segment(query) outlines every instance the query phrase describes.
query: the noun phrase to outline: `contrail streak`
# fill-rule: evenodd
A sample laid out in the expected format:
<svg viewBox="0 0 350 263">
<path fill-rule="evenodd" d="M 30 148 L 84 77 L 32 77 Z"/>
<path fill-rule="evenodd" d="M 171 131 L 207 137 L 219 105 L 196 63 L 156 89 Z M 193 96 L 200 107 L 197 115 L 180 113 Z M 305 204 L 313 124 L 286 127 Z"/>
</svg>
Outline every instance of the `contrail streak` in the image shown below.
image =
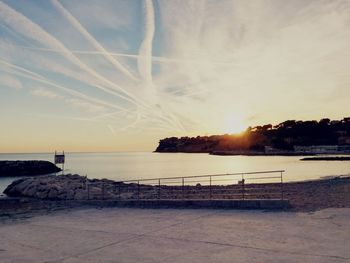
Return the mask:
<svg viewBox="0 0 350 263">
<path fill-rule="evenodd" d="M 152 62 L 179 63 L 189 62 L 189 60 L 185 60 L 173 58 L 162 57 L 156 56 L 151 56 Z M 119 57 L 133 58 L 134 59 L 144 58 L 146 57 L 138 54 L 128 54 L 122 53 L 108 52 L 109 55 Z M 62 53 L 62 51 L 53 49 L 23 46 L 16 45 L 16 47 L 32 50 L 42 51 L 58 53 Z M 77 54 L 96 55 L 103 55 L 104 53 L 105 52 L 96 51 L 76 50 L 70 50 L 73 54 Z M 197 62 L 194 59 L 193 62 Z"/>
<path fill-rule="evenodd" d="M 89 82 L 88 80 L 81 77 L 77 74 L 73 74 L 69 72 L 65 71 L 66 72 L 62 72 L 62 74 L 80 81 L 87 84 L 88 85 L 94 87 L 107 93 L 120 98 L 133 104 L 135 104 L 134 100 L 133 100 L 128 96 L 122 95 L 124 94 L 117 93 L 117 91 L 111 90 L 104 87 L 98 84 L 93 82 Z M 36 50 L 39 48 L 25 48 L 28 49 L 32 50 Z M 12 46 L 23 48 L 23 47 L 15 45 Z M 27 72 L 27 73 L 31 74 L 35 74 L 37 73 L 31 72 L 32 73 Z M 56 51 L 59 53 L 64 53 L 61 51 Z M 0 43 L 1 46 L 4 43 Z"/>
<path fill-rule="evenodd" d="M 52 3 L 62 14 L 71 24 L 73 26 L 99 51 L 100 51 L 103 56 L 112 64 L 123 73 L 127 76 L 134 81 L 138 81 L 137 80 L 130 71 L 106 51 L 102 45 L 85 29 L 82 25 L 68 10 L 64 8 L 60 2 L 56 0 L 51 0 Z"/>
<path fill-rule="evenodd" d="M 153 2 L 152 0 L 144 0 L 145 24 L 145 35 L 140 47 L 139 51 L 138 66 L 139 73 L 141 77 L 145 82 L 146 88 L 149 88 L 148 94 L 151 94 L 151 100 L 154 104 L 156 102 L 157 94 L 156 88 L 153 83 L 152 76 L 152 49 L 153 41 L 155 30 L 155 20 Z M 173 121 L 179 128 L 184 130 L 184 128 L 181 124 L 171 112 L 164 114 L 163 110 L 160 110 L 161 117 L 166 119 L 172 123 Z"/>
<path fill-rule="evenodd" d="M 123 112 L 128 113 L 136 114 L 137 115 L 146 117 L 147 113 L 142 114 L 142 113 L 132 111 L 119 106 L 114 104 L 108 103 L 104 101 L 95 98 L 87 95 L 78 91 L 73 90 L 60 85 L 48 80 L 41 75 L 24 68 L 8 62 L 0 59 L 0 63 L 9 67 L 16 70 L 10 72 L 13 74 L 40 82 L 57 88 L 62 91 L 72 96 L 82 99 L 91 103 L 93 103 L 114 109 L 116 109 L 119 111 L 112 113 L 107 113 L 110 115 Z M 167 119 L 163 119 L 164 123 L 169 123 L 168 127 L 174 127 L 172 123 Z M 158 121 L 163 118 L 159 118 L 149 117 L 155 119 Z M 96 117 L 96 119 L 104 116 L 100 116 Z M 95 118 L 92 118 L 93 121 Z"/>
<path fill-rule="evenodd" d="M 15 38 L 20 40 L 26 43 L 26 44 L 31 46 L 32 44 L 26 39 L 15 31 L 14 31 L 10 28 L 7 26 L 3 24 L 0 25 L 0 26 L 4 28 L 7 32 Z"/>
<path fill-rule="evenodd" d="M 206 61 L 208 60 L 188 59 L 182 59 L 167 57 L 155 56 L 151 56 L 152 64 L 153 62 L 166 63 L 190 63 L 199 64 L 204 62 L 202 61 Z M 121 57 L 131 58 L 136 59 L 142 58 L 143 59 L 147 57 L 139 54 L 131 54 L 121 53 L 109 52 L 107 51 L 108 54 L 112 56 Z M 50 52 L 59 53 L 63 53 L 62 51 L 53 49 L 45 48 L 32 47 L 16 45 L 14 46 L 25 49 L 33 50 Z M 97 55 L 102 55 L 106 52 L 97 51 L 77 50 L 70 50 L 71 53 L 76 54 Z M 232 65 L 233 63 L 234 62 L 229 62 L 210 60 L 211 63 L 215 64 Z"/>
<path fill-rule="evenodd" d="M 133 127 L 138 123 L 141 118 L 140 114 L 137 114 L 135 120 L 133 121 L 129 124 L 124 126 L 125 127 L 118 128 L 119 131 L 124 131 L 128 129 L 129 128 Z"/>
<path fill-rule="evenodd" d="M 97 88 L 111 94 L 116 95 L 132 103 L 141 108 L 149 110 L 153 110 L 153 114 L 158 114 L 157 109 L 156 111 L 146 103 L 111 81 L 107 79 L 84 63 L 77 57 L 62 43 L 31 20 L 26 17 L 22 14 L 13 9 L 4 3 L 0 1 L 0 16 L 4 21 L 7 24 L 18 32 L 27 37 L 40 42 L 49 47 L 62 52 L 62 55 L 69 61 L 83 70 L 105 83 L 113 89 L 111 90 L 99 85 L 93 85 Z M 148 13 L 150 17 L 154 19 L 154 14 L 152 2 L 148 0 Z M 168 124 L 174 125 L 172 118 L 167 118 L 166 116 L 162 116 L 163 119 L 167 119 Z M 113 90 L 121 92 L 123 94 L 114 93 Z M 154 21 L 151 24 L 151 30 L 153 25 L 154 28 Z M 152 72 L 149 68 L 146 72 Z M 150 36 L 154 36 L 152 32 Z M 148 75 L 148 79 L 152 77 Z M 41 82 L 44 80 L 39 78 Z"/>
<path fill-rule="evenodd" d="M 12 73 L 20 76 L 34 80 L 39 82 L 44 83 L 57 88 L 69 94 L 70 95 L 86 100 L 90 102 L 97 103 L 101 105 L 120 110 L 126 110 L 126 109 L 117 105 L 108 103 L 104 101 L 88 96 L 78 91 L 73 90 L 62 86 L 46 79 L 46 78 L 39 74 L 33 72 L 24 68 L 0 59 L 0 63 L 17 70 L 18 71 L 12 71 Z"/>
<path fill-rule="evenodd" d="M 0 2 L 0 15 L 8 25 L 24 35 L 30 38 L 43 43 L 44 45 L 52 47 L 55 49 L 61 50 L 65 58 L 98 79 L 106 83 L 110 86 L 119 91 L 125 94 L 124 99 L 127 99 L 133 103 L 142 107 L 148 107 L 143 102 L 127 91 L 99 74 L 84 63 L 67 49 L 61 42 L 51 35 L 44 30 L 39 26 L 23 15 L 2 2 Z M 101 88 L 106 92 L 108 92 L 106 88 L 99 86 Z M 127 96 L 131 98 L 128 99 Z M 118 95 L 122 96 L 121 94 Z"/>
<path fill-rule="evenodd" d="M 115 129 L 109 124 L 107 126 L 110 131 L 113 135 L 116 135 Z"/>
<path fill-rule="evenodd" d="M 102 123 L 106 123 L 106 121 L 104 120 L 96 120 L 92 118 L 82 118 L 78 117 L 64 116 L 60 115 L 46 114 L 41 114 L 37 113 L 35 114 L 26 114 L 27 116 L 44 117 L 48 118 L 63 119 L 73 120 L 82 121 L 91 122 Z"/>
<path fill-rule="evenodd" d="M 147 83 L 152 83 L 152 44 L 155 30 L 154 15 L 154 11 L 153 4 L 152 0 L 145 0 L 145 36 L 141 44 L 139 51 L 138 67 L 140 75 Z"/>
</svg>

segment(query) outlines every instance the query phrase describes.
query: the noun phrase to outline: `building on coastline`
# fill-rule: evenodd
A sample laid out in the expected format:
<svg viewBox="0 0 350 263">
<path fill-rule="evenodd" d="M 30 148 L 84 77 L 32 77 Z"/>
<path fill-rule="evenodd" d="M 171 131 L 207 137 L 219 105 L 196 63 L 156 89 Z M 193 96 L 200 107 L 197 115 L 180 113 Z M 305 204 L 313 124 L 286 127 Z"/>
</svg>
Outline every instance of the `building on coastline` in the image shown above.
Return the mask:
<svg viewBox="0 0 350 263">
<path fill-rule="evenodd" d="M 339 145 L 338 147 L 338 151 L 342 153 L 350 153 L 350 144 L 348 145 Z"/>
<path fill-rule="evenodd" d="M 289 150 L 287 150 L 275 148 L 271 146 L 265 146 L 264 149 L 265 154 L 275 155 L 282 154 L 289 154 L 293 152 Z"/>
<path fill-rule="evenodd" d="M 317 154 L 335 154 L 346 153 L 350 153 L 350 145 L 313 145 L 311 146 L 294 146 L 294 152 L 298 153 Z"/>
<path fill-rule="evenodd" d="M 338 143 L 339 145 L 343 145 L 345 146 L 350 145 L 350 136 L 342 136 L 338 138 Z"/>
</svg>

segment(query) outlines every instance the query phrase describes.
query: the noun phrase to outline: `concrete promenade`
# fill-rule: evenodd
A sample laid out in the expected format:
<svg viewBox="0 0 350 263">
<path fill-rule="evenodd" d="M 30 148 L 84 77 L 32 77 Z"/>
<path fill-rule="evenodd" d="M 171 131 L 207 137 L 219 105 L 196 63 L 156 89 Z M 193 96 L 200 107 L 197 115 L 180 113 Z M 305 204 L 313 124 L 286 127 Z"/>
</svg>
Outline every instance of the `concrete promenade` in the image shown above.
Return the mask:
<svg viewBox="0 0 350 263">
<path fill-rule="evenodd" d="M 45 215 L 39 215 L 25 219 L 2 219 L 0 226 L 0 262 L 140 262 L 267 262 L 350 262 L 350 209 L 328 209 L 310 213 L 225 210 L 191 209 L 158 209 L 112 208 L 94 209 L 90 208 L 58 211 Z"/>
</svg>

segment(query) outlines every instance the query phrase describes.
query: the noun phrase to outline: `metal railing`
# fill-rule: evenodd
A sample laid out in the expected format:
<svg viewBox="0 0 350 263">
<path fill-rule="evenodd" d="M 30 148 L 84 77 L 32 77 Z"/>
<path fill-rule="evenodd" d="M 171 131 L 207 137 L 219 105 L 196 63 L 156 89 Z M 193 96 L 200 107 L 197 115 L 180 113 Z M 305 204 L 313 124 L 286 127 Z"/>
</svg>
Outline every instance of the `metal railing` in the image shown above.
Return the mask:
<svg viewBox="0 0 350 263">
<path fill-rule="evenodd" d="M 266 171 L 237 173 L 215 174 L 191 176 L 157 178 L 133 180 L 128 180 L 115 182 L 108 180 L 104 180 L 93 182 L 87 182 L 85 188 L 87 192 L 87 199 L 124 200 L 167 199 L 238 199 L 242 200 L 255 199 L 284 199 L 283 186 L 283 176 L 284 170 L 275 170 L 273 171 Z"/>
</svg>

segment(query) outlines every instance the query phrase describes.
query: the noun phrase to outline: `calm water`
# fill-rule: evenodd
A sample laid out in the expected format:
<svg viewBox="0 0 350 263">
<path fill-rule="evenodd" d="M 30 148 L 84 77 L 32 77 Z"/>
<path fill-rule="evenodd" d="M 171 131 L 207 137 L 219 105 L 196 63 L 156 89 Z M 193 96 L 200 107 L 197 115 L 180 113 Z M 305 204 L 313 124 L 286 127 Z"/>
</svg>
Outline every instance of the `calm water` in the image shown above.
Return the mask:
<svg viewBox="0 0 350 263">
<path fill-rule="evenodd" d="M 178 176 L 242 172 L 270 170 L 286 170 L 284 177 L 284 181 L 292 181 L 314 179 L 326 176 L 341 175 L 350 174 L 350 162 L 344 161 L 298 161 L 302 157 L 291 156 L 216 156 L 204 154 L 162 153 L 136 152 L 121 152 L 119 153 L 66 153 L 66 173 L 77 173 L 81 175 L 86 175 L 90 178 L 106 178 L 118 180 Z M 45 153 L 39 154 L 0 154 L 0 160 L 44 160 L 53 161 L 53 153 Z M 13 180 L 13 178 L 0 178 L 0 192 Z"/>
</svg>

